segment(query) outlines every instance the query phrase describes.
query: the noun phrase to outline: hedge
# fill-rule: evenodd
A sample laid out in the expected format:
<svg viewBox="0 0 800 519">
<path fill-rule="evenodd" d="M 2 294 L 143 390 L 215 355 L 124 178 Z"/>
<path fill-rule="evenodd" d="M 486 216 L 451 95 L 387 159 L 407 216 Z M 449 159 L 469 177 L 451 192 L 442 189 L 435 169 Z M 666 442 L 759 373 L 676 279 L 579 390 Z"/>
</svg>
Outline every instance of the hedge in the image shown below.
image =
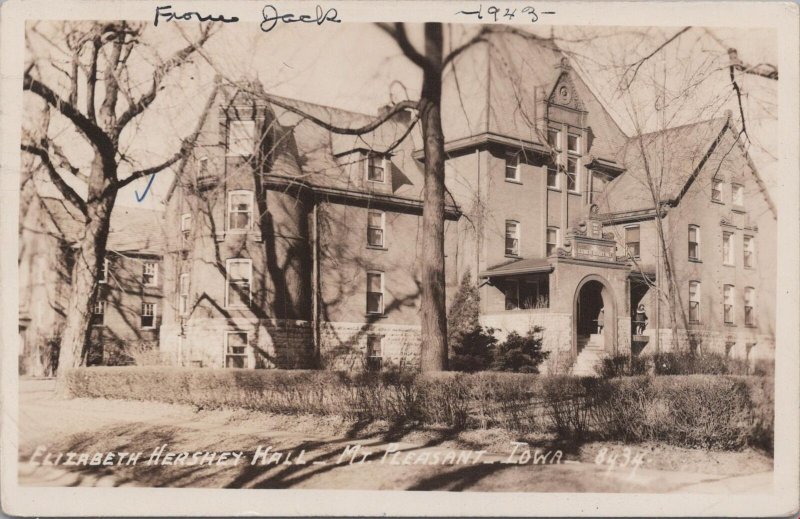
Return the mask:
<svg viewBox="0 0 800 519">
<path fill-rule="evenodd" d="M 327 371 L 247 370 L 155 367 L 97 367 L 72 369 L 66 373 L 69 395 L 77 397 L 144 400 L 193 405 L 201 409 L 242 409 L 281 414 L 335 415 L 354 420 L 380 420 L 427 425 L 445 425 L 455 429 L 501 427 L 525 434 L 534 432 L 555 433 L 564 438 L 594 438 L 631 442 L 658 441 L 685 447 L 736 449 L 750 445 L 772 450 L 774 416 L 773 379 L 766 377 L 690 375 L 686 376 L 642 376 L 607 379 L 564 377 L 546 377 L 524 374 L 498 373 L 442 373 L 429 376 L 409 373 L 351 374 Z"/>
</svg>

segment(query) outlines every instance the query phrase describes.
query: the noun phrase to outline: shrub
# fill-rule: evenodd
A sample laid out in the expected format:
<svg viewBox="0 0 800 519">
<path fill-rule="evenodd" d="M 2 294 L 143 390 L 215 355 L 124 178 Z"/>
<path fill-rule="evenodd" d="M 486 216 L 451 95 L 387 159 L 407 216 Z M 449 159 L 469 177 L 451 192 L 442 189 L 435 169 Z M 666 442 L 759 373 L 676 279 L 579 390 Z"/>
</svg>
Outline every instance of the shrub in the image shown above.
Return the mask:
<svg viewBox="0 0 800 519">
<path fill-rule="evenodd" d="M 479 304 L 480 300 L 478 287 L 472 281 L 470 273 L 468 271 L 463 277 L 449 309 L 447 318 L 448 344 L 458 344 L 462 342 L 464 336 L 474 332 L 479 326 Z"/>
<path fill-rule="evenodd" d="M 510 332 L 505 341 L 496 345 L 493 354 L 491 370 L 527 373 L 539 373 L 539 366 L 548 357 L 549 352 L 542 352 L 542 334 L 543 328 L 537 326 L 530 329 L 526 335 L 522 336 L 515 332 Z"/>
<path fill-rule="evenodd" d="M 659 375 L 688 375 L 697 374 L 720 375 L 746 375 L 750 371 L 746 361 L 711 352 L 701 352 L 697 353 L 690 351 L 680 350 L 678 351 L 662 352 L 650 356 L 655 373 Z"/>
<path fill-rule="evenodd" d="M 640 356 L 618 355 L 604 357 L 601 361 L 597 370 L 599 375 L 604 378 L 614 378 L 626 376 L 632 376 L 643 375 L 648 372 L 648 363 L 646 358 Z"/>
<path fill-rule="evenodd" d="M 482 371 L 490 368 L 493 357 L 493 350 L 498 341 L 494 334 L 494 329 L 480 326 L 475 326 L 472 330 L 458 335 L 458 340 L 452 344 L 452 355 L 450 359 L 450 369 L 454 371 L 471 372 Z"/>
<path fill-rule="evenodd" d="M 563 438 L 581 439 L 597 437 L 612 441 L 640 442 L 657 441 L 685 447 L 733 450 L 750 444 L 771 451 L 774 433 L 773 382 L 771 378 L 697 375 L 664 377 L 641 376 L 606 379 L 557 376 L 542 377 L 519 373 L 486 372 L 473 374 L 457 373 L 419 374 L 399 372 L 348 374 L 325 371 L 237 370 L 150 366 L 146 367 L 94 367 L 67 370 L 67 387 L 71 395 L 78 397 L 148 400 L 194 405 L 199 409 L 245 409 L 271 413 L 339 416 L 355 420 L 383 420 L 395 424 L 443 424 L 453 429 L 501 427 L 525 434 L 535 431 L 556 433 Z"/>
</svg>

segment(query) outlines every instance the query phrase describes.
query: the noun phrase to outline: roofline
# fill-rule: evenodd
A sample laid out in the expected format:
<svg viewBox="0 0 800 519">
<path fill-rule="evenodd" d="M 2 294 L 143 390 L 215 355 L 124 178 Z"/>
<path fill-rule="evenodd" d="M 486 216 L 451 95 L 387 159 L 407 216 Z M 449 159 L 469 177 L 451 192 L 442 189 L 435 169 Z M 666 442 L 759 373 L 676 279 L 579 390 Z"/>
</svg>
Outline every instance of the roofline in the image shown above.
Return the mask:
<svg viewBox="0 0 800 519">
<path fill-rule="evenodd" d="M 514 148 L 545 156 L 550 156 L 549 148 L 541 143 L 512 137 L 487 131 L 445 143 L 444 150 L 447 155 L 456 155 L 463 151 L 465 152 L 476 147 L 492 145 L 496 145 Z M 414 159 L 419 161 L 424 160 L 424 149 L 417 149 L 411 154 Z"/>
<path fill-rule="evenodd" d="M 484 278 L 503 277 L 522 274 L 541 273 L 548 273 L 553 271 L 555 267 L 551 264 L 533 267 L 521 268 L 504 270 L 499 272 L 494 272 L 491 270 L 486 270 L 479 273 L 478 276 Z"/>
</svg>

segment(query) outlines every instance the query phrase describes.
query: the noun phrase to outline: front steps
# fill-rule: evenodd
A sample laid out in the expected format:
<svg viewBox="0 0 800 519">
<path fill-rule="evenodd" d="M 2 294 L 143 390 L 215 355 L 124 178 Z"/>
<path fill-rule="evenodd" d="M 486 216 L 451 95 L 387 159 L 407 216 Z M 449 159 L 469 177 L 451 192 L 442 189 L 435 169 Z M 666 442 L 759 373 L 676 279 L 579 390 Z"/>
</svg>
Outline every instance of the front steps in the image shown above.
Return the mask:
<svg viewBox="0 0 800 519">
<path fill-rule="evenodd" d="M 577 344 L 579 353 L 573 366 L 572 371 L 572 375 L 577 376 L 597 376 L 596 367 L 604 356 L 606 355 L 605 350 L 604 337 L 600 334 L 591 334 L 589 337 L 579 336 Z"/>
</svg>

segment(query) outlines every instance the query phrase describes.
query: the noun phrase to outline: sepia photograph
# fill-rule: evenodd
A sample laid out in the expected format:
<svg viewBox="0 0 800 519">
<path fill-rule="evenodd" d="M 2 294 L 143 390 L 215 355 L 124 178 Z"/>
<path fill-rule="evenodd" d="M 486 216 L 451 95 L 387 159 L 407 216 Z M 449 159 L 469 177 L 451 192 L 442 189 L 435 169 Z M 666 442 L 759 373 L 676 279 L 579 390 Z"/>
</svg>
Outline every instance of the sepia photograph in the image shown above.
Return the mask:
<svg viewBox="0 0 800 519">
<path fill-rule="evenodd" d="M 2 55 L 19 54 L 11 88 L 19 95 L 17 128 L 16 152 L 6 147 L 13 213 L 7 256 L 16 251 L 16 272 L 3 271 L 4 324 L 18 322 L 3 350 L 15 400 L 12 477 L 20 489 L 96 488 L 113 495 L 127 488 L 388 491 L 400 496 L 455 494 L 491 498 L 492 493 L 705 495 L 718 501 L 776 494 L 776 366 L 796 368 L 797 271 L 780 271 L 779 244 L 797 247 L 797 236 L 780 230 L 783 220 L 797 220 L 797 205 L 781 206 L 798 170 L 780 128 L 796 114 L 797 70 L 783 70 L 779 27 L 671 22 L 571 24 L 560 5 L 447 3 L 447 17 L 407 21 L 350 19 L 351 4 L 140 4 L 141 16 L 121 16 L 109 2 L 101 15 L 24 15 L 16 50 L 3 43 Z M 798 395 L 783 399 L 793 427 Z M 794 97 L 778 99 L 786 80 Z"/>
</svg>

